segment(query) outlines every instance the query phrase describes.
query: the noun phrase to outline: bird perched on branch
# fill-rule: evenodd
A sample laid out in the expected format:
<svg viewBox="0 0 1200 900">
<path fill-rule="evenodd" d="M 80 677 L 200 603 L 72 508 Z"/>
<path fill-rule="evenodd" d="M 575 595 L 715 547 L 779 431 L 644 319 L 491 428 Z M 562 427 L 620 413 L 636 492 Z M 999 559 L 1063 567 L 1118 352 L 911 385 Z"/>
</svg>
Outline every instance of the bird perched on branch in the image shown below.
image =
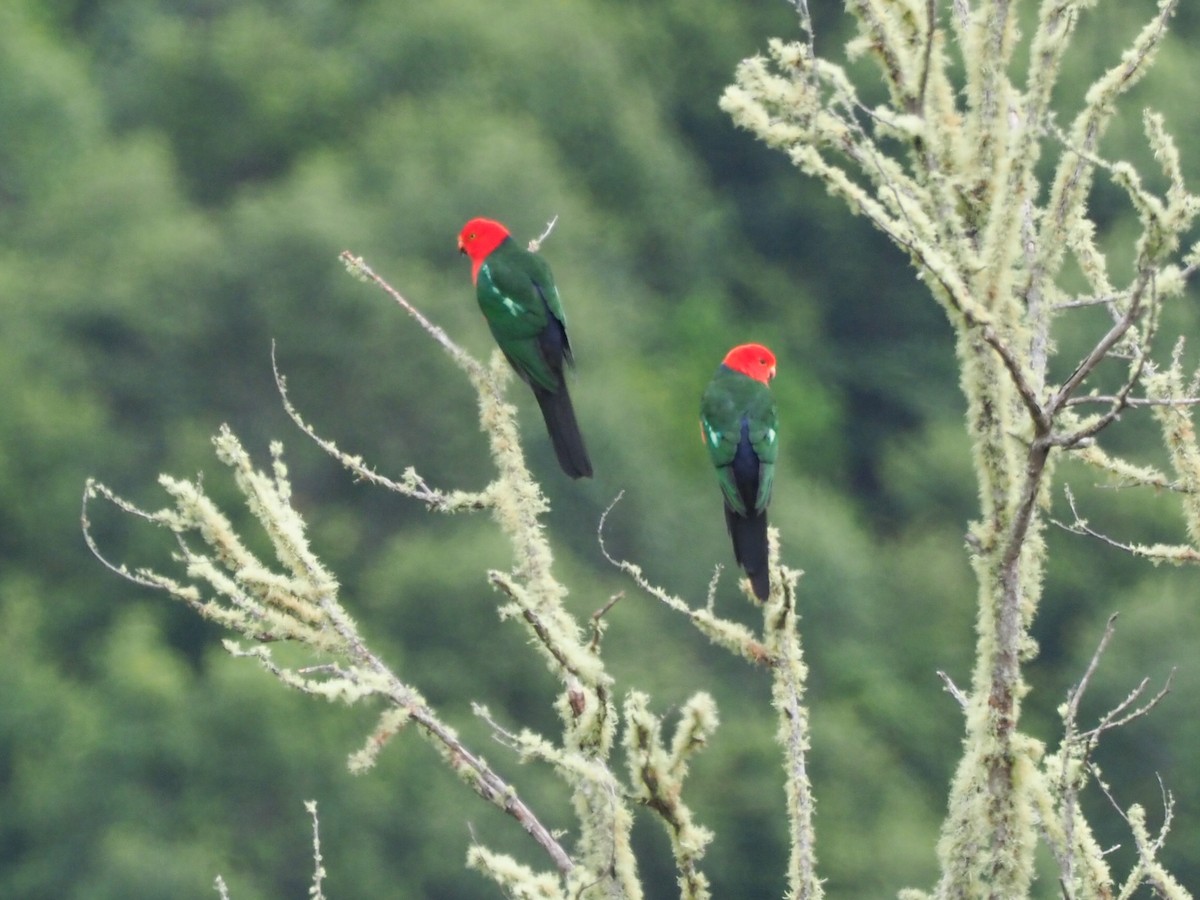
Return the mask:
<svg viewBox="0 0 1200 900">
<path fill-rule="evenodd" d="M 770 350 L 759 344 L 743 344 L 730 349 L 702 395 L 700 412 L 702 438 L 717 472 L 718 482 L 723 496 L 725 517 L 737 563 L 746 572 L 756 597 L 765 601 L 769 593 L 767 510 L 770 501 L 778 446 L 777 409 L 768 385 L 776 373 L 776 358 Z"/>
<path fill-rule="evenodd" d="M 572 478 L 589 477 L 594 473 L 577 421 L 566 383 L 564 367 L 573 363 L 560 297 L 550 268 L 540 254 L 519 247 L 503 224 L 484 218 L 474 218 L 465 224 L 458 236 L 459 250 L 470 258 L 477 300 L 497 344 L 520 377 L 530 385 L 541 410 L 555 453 L 564 472 Z"/>
</svg>

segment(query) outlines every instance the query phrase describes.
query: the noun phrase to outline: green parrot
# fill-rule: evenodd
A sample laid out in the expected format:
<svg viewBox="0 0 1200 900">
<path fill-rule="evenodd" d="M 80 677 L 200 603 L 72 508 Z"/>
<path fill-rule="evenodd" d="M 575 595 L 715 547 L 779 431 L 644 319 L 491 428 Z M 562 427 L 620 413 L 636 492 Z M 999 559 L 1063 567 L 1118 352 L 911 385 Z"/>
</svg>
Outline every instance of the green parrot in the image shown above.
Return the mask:
<svg viewBox="0 0 1200 900">
<path fill-rule="evenodd" d="M 519 376 L 530 385 L 541 410 L 555 453 L 564 472 L 572 478 L 591 477 L 593 470 L 577 421 L 566 383 L 564 367 L 573 363 L 560 297 L 549 266 L 540 255 L 518 246 L 504 224 L 484 218 L 475 218 L 466 223 L 458 237 L 459 249 L 472 260 L 472 277 L 479 306 L 498 345 Z"/>
<path fill-rule="evenodd" d="M 730 349 L 703 394 L 700 411 L 702 437 L 717 472 L 718 481 L 723 497 L 726 522 L 732 541 L 736 561 L 747 574 L 756 597 L 766 601 L 770 587 L 768 562 L 767 509 L 771 496 L 778 446 L 777 409 L 768 384 L 776 373 L 776 358 L 770 350 L 758 344 L 743 344 Z"/>
</svg>

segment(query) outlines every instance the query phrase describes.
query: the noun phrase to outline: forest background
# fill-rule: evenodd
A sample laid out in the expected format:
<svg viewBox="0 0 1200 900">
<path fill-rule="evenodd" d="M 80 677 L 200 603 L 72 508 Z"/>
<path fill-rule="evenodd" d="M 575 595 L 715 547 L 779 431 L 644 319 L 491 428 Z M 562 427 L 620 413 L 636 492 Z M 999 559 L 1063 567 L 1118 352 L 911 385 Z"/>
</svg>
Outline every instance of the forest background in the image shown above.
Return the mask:
<svg viewBox="0 0 1200 900">
<path fill-rule="evenodd" d="M 936 878 L 935 842 L 962 730 L 961 712 L 935 673 L 969 679 L 975 596 L 962 536 L 976 504 L 949 328 L 898 252 L 716 108 L 739 60 L 798 30 L 786 2 L 547 2 L 263 0 L 11 0 L 0 7 L 0 769 L 0 897 L 210 898 L 219 872 L 237 900 L 305 896 L 312 869 L 305 800 L 319 801 L 330 896 L 494 898 L 496 887 L 462 867 L 472 828 L 490 845 L 525 857 L 533 851 L 513 823 L 463 789 L 421 742 L 401 738 L 365 776 L 345 769 L 375 716 L 286 693 L 251 663 L 224 654 L 216 628 L 103 570 L 83 544 L 78 513 L 84 479 L 93 474 L 150 509 L 165 503 L 155 475 L 204 473 L 209 491 L 237 503 L 209 439 L 227 421 L 257 455 L 282 439 L 314 547 L 343 583 L 342 600 L 381 653 L 509 776 L 552 826 L 565 804 L 533 766 L 520 767 L 469 711 L 475 699 L 510 723 L 552 723 L 552 681 L 517 629 L 501 624 L 484 573 L 508 555 L 486 518 L 432 518 L 419 504 L 354 482 L 286 419 L 271 374 L 272 340 L 295 402 L 316 428 L 394 475 L 412 464 L 435 485 L 481 487 L 489 466 L 468 383 L 395 305 L 345 275 L 337 252 L 357 252 L 477 356 L 491 351 L 453 235 L 472 214 L 500 217 L 524 241 L 560 217 L 546 248 L 564 296 L 580 367 L 572 388 L 598 475 L 575 484 L 558 473 L 530 397 L 514 386 L 532 466 L 551 499 L 550 535 L 572 607 L 583 618 L 625 590 L 607 616 L 606 657 L 620 683 L 650 690 L 661 713 L 702 687 L 715 695 L 723 722 L 688 780 L 692 809 L 717 835 L 707 858 L 716 896 L 781 896 L 786 855 L 782 776 L 764 677 L 721 653 L 605 563 L 595 539 L 600 513 L 624 490 L 605 532 L 612 552 L 641 562 L 650 578 L 699 603 L 718 562 L 726 565 L 717 603 L 728 616 L 753 616 L 736 589 L 716 488 L 695 426 L 699 392 L 729 345 L 755 339 L 776 350 L 783 449 L 772 512 L 787 563 L 805 569 L 798 600 L 808 662 L 818 859 L 830 898 L 880 897 Z M 1118 801 L 1161 809 L 1159 775 L 1178 801 L 1163 861 L 1186 886 L 1200 885 L 1200 618 L 1194 573 L 1153 568 L 1099 542 L 1054 529 L 1025 729 L 1050 742 L 1059 731 L 1056 708 L 1083 670 L 1112 612 L 1122 617 L 1086 702 L 1099 716 L 1141 680 L 1177 672 L 1172 693 L 1152 715 L 1108 737 L 1097 758 Z M 1183 3 L 1155 66 L 1104 139 L 1107 156 L 1143 160 L 1140 107 L 1162 110 L 1193 187 L 1200 178 L 1199 15 Z M 1152 13 L 1154 4 L 1104 2 L 1080 23 L 1058 100 L 1066 110 Z M 1082 468 L 1070 482 L 1096 528 L 1126 541 L 1178 540 L 1173 504 L 1157 496 L 1099 488 Z M 157 564 L 170 552 L 160 533 L 97 515 L 94 535 L 112 558 Z M 656 825 L 639 822 L 640 861 L 651 896 L 670 896 L 674 874 Z M 1115 190 L 1098 181 L 1091 204 L 1114 243 L 1136 227 Z M 813 10 L 821 52 L 837 56 L 850 24 L 832 7 Z M 1098 790 L 1085 796 L 1105 846 L 1129 842 L 1116 813 Z M 1157 434 L 1130 418 L 1112 436 L 1132 454 L 1158 460 Z M 1200 335 L 1192 295 L 1170 310 L 1173 331 Z"/>
</svg>

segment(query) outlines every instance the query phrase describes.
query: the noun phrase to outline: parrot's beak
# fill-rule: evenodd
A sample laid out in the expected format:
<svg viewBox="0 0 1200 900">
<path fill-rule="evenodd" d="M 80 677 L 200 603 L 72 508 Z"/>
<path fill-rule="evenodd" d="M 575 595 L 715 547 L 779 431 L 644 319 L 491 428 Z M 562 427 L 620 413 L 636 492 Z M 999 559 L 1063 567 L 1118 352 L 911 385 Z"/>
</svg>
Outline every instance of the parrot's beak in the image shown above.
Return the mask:
<svg viewBox="0 0 1200 900">
<path fill-rule="evenodd" d="M 768 372 L 768 380 L 773 380 L 776 375 L 776 367 L 772 366 Z"/>
<path fill-rule="evenodd" d="M 459 252 L 465 254 L 466 252 L 466 247 L 460 235 L 457 240 Z"/>
</svg>

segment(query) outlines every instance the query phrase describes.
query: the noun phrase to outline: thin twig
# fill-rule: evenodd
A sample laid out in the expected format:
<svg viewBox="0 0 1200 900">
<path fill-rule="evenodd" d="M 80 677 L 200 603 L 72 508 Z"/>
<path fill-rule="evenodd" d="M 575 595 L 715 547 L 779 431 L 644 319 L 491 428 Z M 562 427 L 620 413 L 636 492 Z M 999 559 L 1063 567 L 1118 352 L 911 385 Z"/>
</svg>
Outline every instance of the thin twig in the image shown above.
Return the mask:
<svg viewBox="0 0 1200 900">
<path fill-rule="evenodd" d="M 1079 363 L 1047 405 L 1048 414 L 1053 416 L 1061 409 L 1100 362 L 1108 356 L 1109 352 L 1127 333 L 1142 312 L 1144 293 L 1153 281 L 1153 269 L 1144 266 L 1139 272 L 1137 281 L 1130 295 L 1128 308 L 1125 313 L 1094 346 L 1090 352 Z"/>
<path fill-rule="evenodd" d="M 1130 393 L 1140 383 L 1147 364 L 1151 343 L 1157 327 L 1156 306 L 1152 304 L 1145 333 L 1132 351 L 1132 361 L 1125 381 L 1115 394 L 1108 410 L 1073 432 L 1052 436 L 1051 441 L 1056 445 L 1069 448 L 1089 440 L 1116 420 L 1127 407 Z M 1108 355 L 1113 358 L 1119 354 L 1110 351 Z"/>
<path fill-rule="evenodd" d="M 485 376 L 484 367 L 450 338 L 443 329 L 436 325 L 426 317 L 390 284 L 380 276 L 359 256 L 354 255 L 349 251 L 344 251 L 338 256 L 350 273 L 356 277 L 375 284 L 383 290 L 429 333 L 459 365 L 475 378 L 483 380 Z"/>
<path fill-rule="evenodd" d="M 489 582 L 511 599 L 545 651 L 557 664 L 563 672 L 578 679 L 580 673 L 565 650 L 556 640 L 556 636 L 543 620 L 536 610 L 530 607 L 528 602 L 523 595 L 523 589 L 506 573 L 495 570 L 488 573 Z"/>
<path fill-rule="evenodd" d="M 1078 711 L 1081 700 L 1115 631 L 1116 612 L 1109 617 L 1103 634 L 1078 684 L 1068 692 L 1068 702 L 1063 717 L 1064 727 L 1059 778 L 1062 793 L 1060 818 L 1065 839 L 1063 854 L 1055 853 L 1059 863 L 1065 896 L 1072 897 L 1069 886 L 1075 883 L 1077 858 L 1073 849 L 1076 839 L 1076 825 L 1080 789 L 1083 783 L 1083 774 L 1088 771 L 1087 760 L 1095 745 L 1095 740 L 1081 740 L 1078 731 Z"/>
<path fill-rule="evenodd" d="M 531 252 L 538 252 L 543 242 L 548 238 L 555 226 L 559 218 L 557 213 L 548 223 L 544 231 L 537 237 L 529 241 L 527 249 Z"/>
<path fill-rule="evenodd" d="M 1055 311 L 1059 311 L 1072 309 L 1085 308 L 1102 305 L 1112 307 L 1117 297 L 1111 294 L 1102 296 L 1082 298 L 1051 304 L 1050 308 Z"/>
<path fill-rule="evenodd" d="M 482 797 L 500 808 L 518 822 L 522 827 L 546 852 L 563 875 L 568 875 L 574 867 L 574 862 L 559 842 L 518 795 L 515 787 L 498 775 L 483 758 L 473 753 L 465 746 L 452 729 L 443 724 L 426 704 L 420 701 L 400 682 L 392 676 L 392 684 L 387 694 L 395 705 L 406 710 L 417 725 L 446 749 L 445 758 L 460 774 L 468 774 L 467 783 Z M 391 674 L 379 660 L 363 648 L 364 652 L 376 670 Z"/>
<path fill-rule="evenodd" d="M 431 510 L 447 512 L 488 509 L 494 504 L 488 491 L 477 493 L 459 492 L 449 493 L 432 488 L 411 467 L 406 471 L 402 479 L 398 481 L 380 474 L 366 464 L 361 456 L 345 453 L 332 441 L 323 437 L 302 417 L 291 401 L 288 393 L 286 379 L 277 366 L 274 340 L 271 349 L 271 363 L 276 384 L 285 412 L 305 435 L 362 481 L 414 498 L 424 503 Z"/>
<path fill-rule="evenodd" d="M 86 545 L 97 560 L 108 570 L 124 579 L 139 585 L 157 590 L 161 589 L 162 585 L 144 577 L 141 573 L 129 570 L 127 566 L 111 562 L 101 551 L 93 535 L 88 509 L 89 500 L 97 495 L 102 496 L 125 512 L 158 524 L 154 517 L 115 494 L 105 486 L 89 478 L 86 482 L 82 500 L 81 513 L 82 530 Z"/>
<path fill-rule="evenodd" d="M 807 0 L 792 0 L 792 4 L 796 10 L 799 17 L 801 30 L 806 33 L 810 61 L 815 60 L 816 56 L 815 49 L 815 34 L 812 23 Z"/>
<path fill-rule="evenodd" d="M 312 819 L 313 853 L 314 870 L 313 881 L 309 894 L 311 900 L 326 900 L 322 888 L 322 883 L 326 874 L 323 864 L 323 858 L 321 852 L 317 801 L 306 801 L 305 806 Z"/>
<path fill-rule="evenodd" d="M 1128 407 L 1154 407 L 1158 406 L 1171 407 L 1186 407 L 1200 405 L 1200 397 L 1176 398 L 1133 397 L 1124 399 L 1124 405 Z M 1098 395 L 1091 394 L 1084 396 L 1074 397 L 1067 401 L 1066 407 L 1091 403 L 1112 405 L 1118 402 L 1118 398 L 1113 395 Z"/>
<path fill-rule="evenodd" d="M 968 707 L 969 701 L 965 693 L 960 689 L 946 672 L 942 670 L 937 670 L 936 674 L 942 680 L 945 689 L 956 701 L 964 711 Z"/>
<path fill-rule="evenodd" d="M 1149 677 L 1144 678 L 1121 703 L 1107 713 L 1094 728 L 1083 734 L 1082 736 L 1094 741 L 1103 733 L 1119 728 L 1149 713 L 1170 693 L 1176 672 L 1175 666 L 1168 674 L 1163 686 L 1155 695 L 1138 707 L 1126 712 L 1144 693 L 1149 683 Z"/>
<path fill-rule="evenodd" d="M 1162 848 L 1173 818 L 1174 806 L 1174 799 L 1172 793 L 1166 788 L 1160 773 L 1156 772 L 1156 779 L 1159 784 L 1164 811 L 1164 817 L 1163 822 L 1153 846 L 1156 851 Z"/>
<path fill-rule="evenodd" d="M 615 594 L 599 609 L 592 614 L 590 618 L 592 637 L 588 646 L 593 653 L 598 652 L 603 635 L 605 626 L 603 618 L 625 595 L 625 591 L 620 591 Z"/>
<path fill-rule="evenodd" d="M 1084 673 L 1076 687 L 1069 692 L 1067 713 L 1065 717 L 1069 731 L 1073 731 L 1077 718 L 1079 704 L 1097 668 L 1101 656 L 1107 647 L 1115 632 L 1115 623 L 1119 613 L 1113 613 L 1107 621 L 1105 630 L 1094 652 Z"/>
<path fill-rule="evenodd" d="M 625 595 L 625 591 L 619 591 L 610 598 L 602 607 L 592 614 L 591 619 L 595 622 L 599 622 Z"/>
<path fill-rule="evenodd" d="M 1064 485 L 1064 492 L 1075 520 L 1069 524 L 1057 519 L 1050 519 L 1051 523 L 1073 534 L 1094 538 L 1112 547 L 1142 558 L 1158 561 L 1168 561 L 1176 564 L 1189 563 L 1200 563 L 1200 551 L 1186 545 L 1167 547 L 1156 546 L 1152 547 L 1123 543 L 1091 528 L 1077 510 L 1075 499 L 1069 485 Z"/>
</svg>

